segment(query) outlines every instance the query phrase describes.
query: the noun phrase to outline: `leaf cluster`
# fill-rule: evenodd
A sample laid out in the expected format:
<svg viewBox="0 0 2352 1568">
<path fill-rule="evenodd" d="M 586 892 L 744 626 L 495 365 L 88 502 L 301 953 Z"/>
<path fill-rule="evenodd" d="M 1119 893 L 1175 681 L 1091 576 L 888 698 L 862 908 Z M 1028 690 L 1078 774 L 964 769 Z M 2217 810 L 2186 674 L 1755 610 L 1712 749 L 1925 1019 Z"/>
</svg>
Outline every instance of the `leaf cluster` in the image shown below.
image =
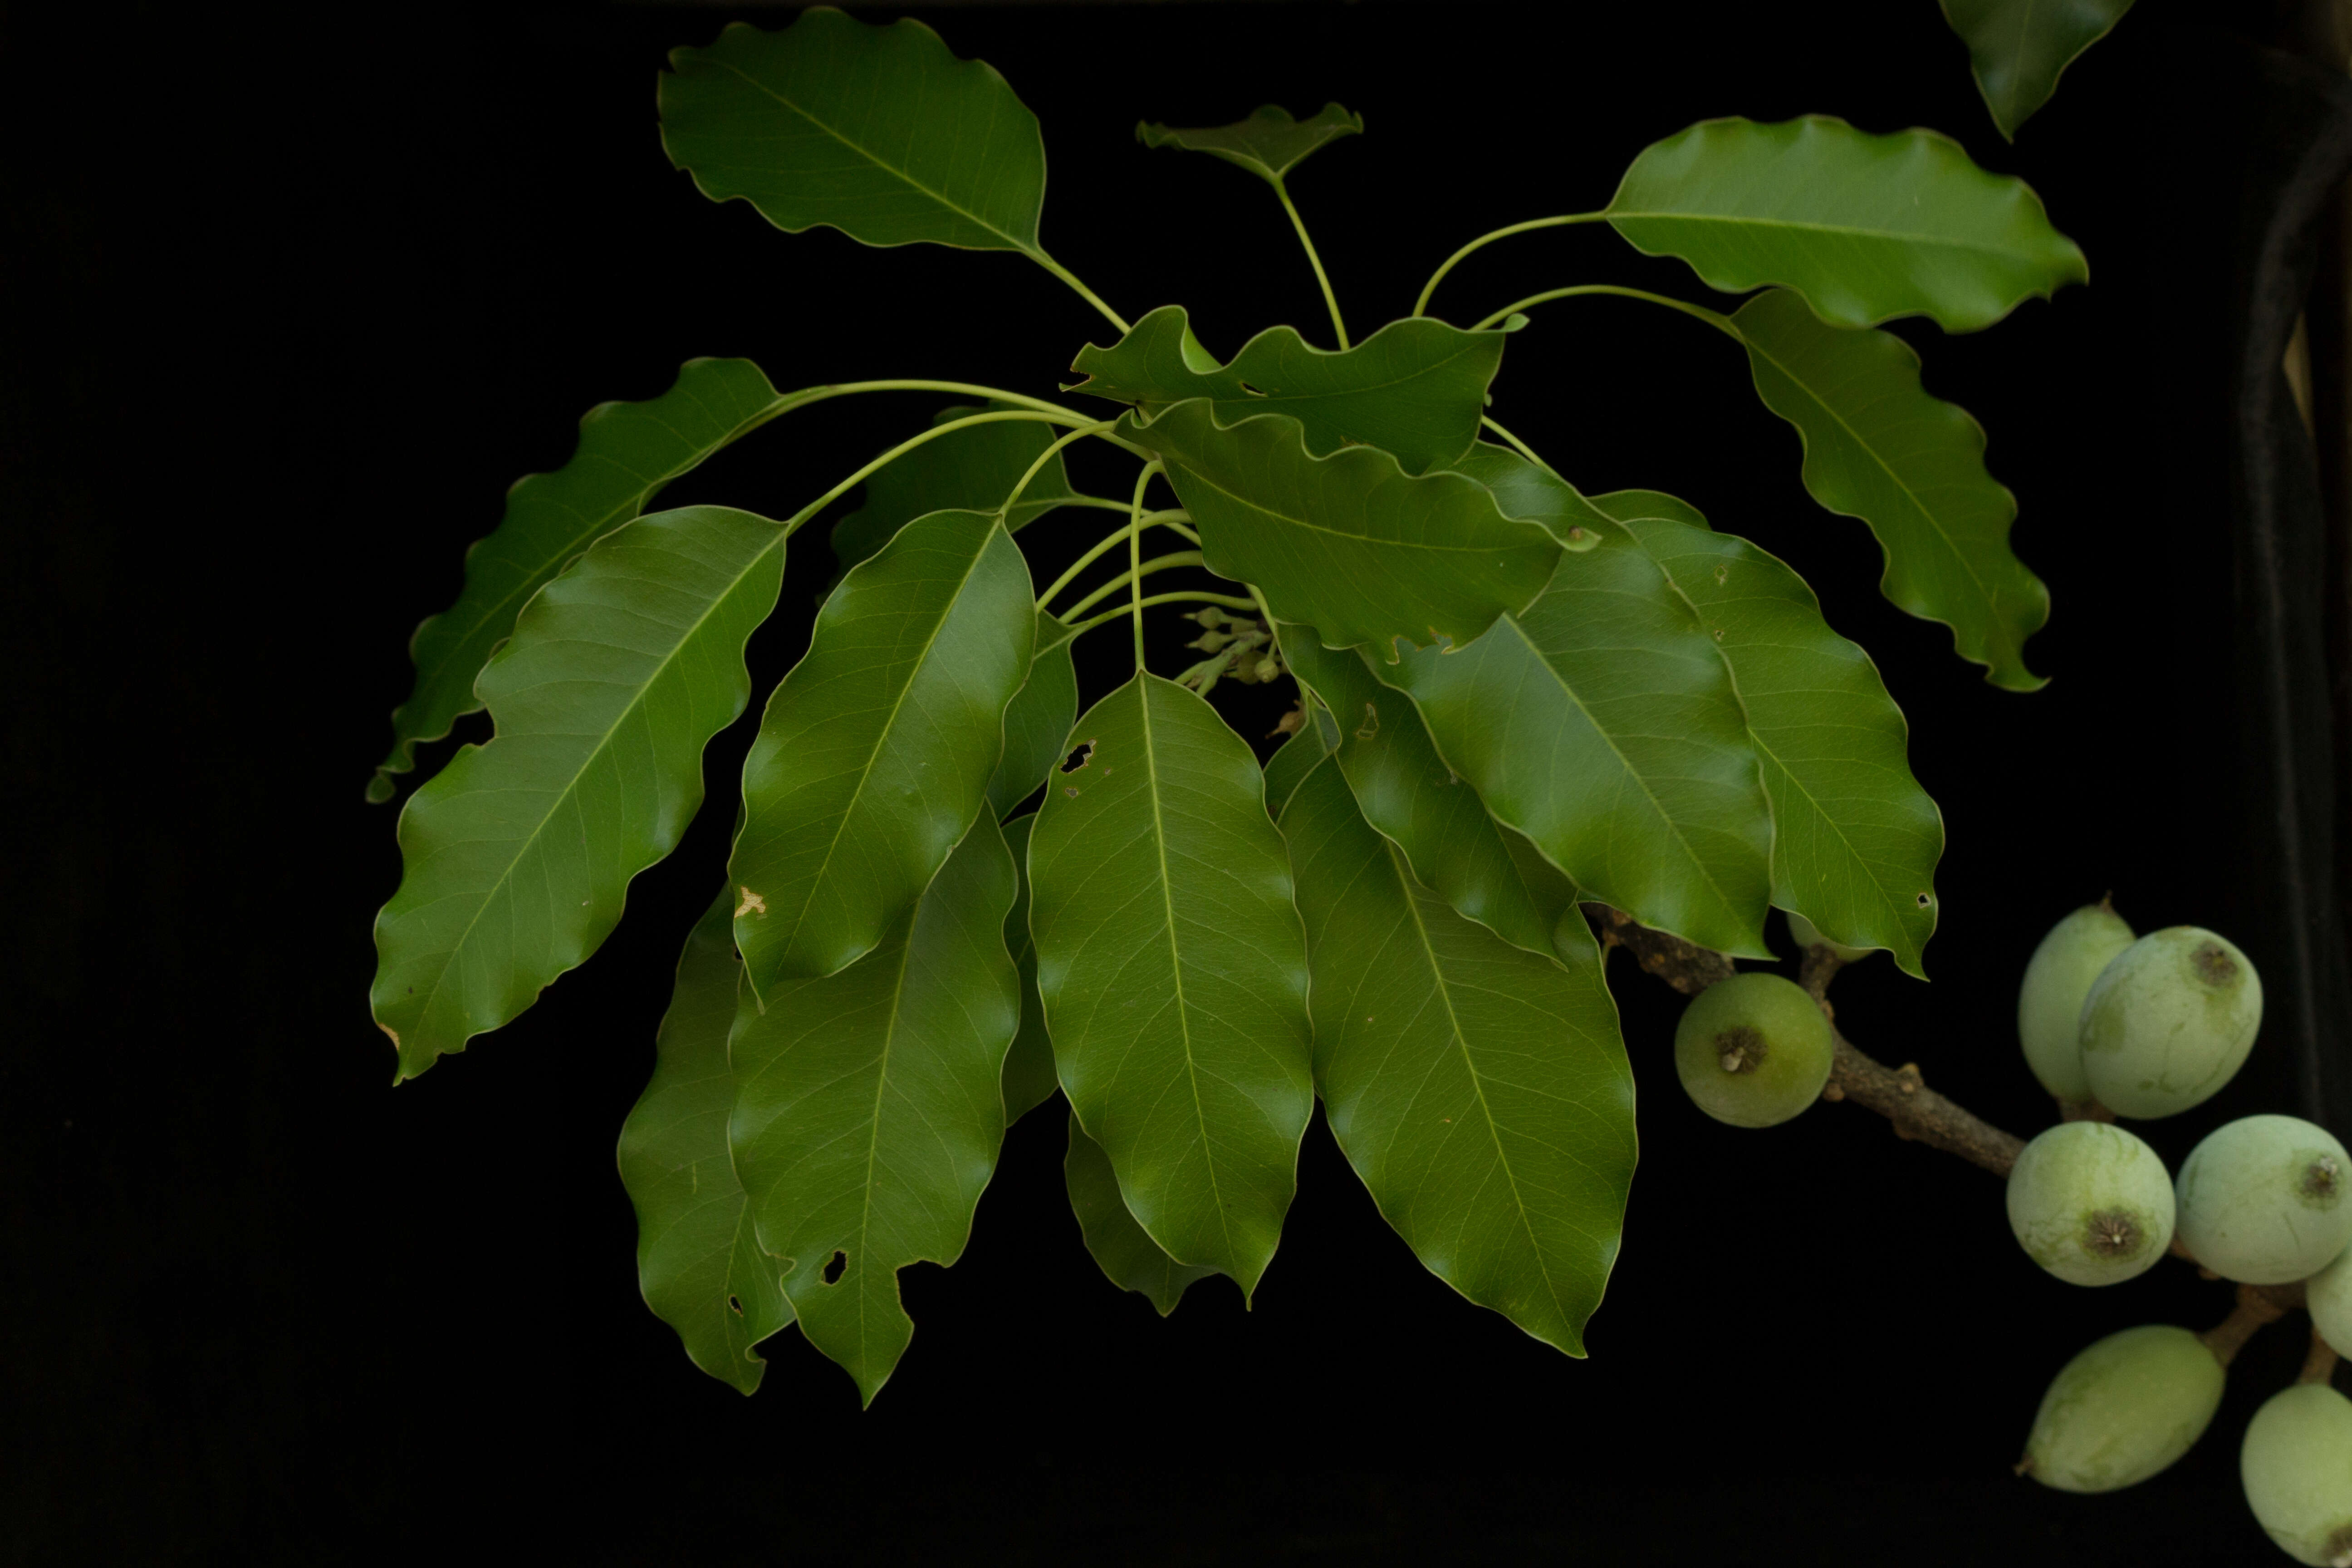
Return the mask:
<svg viewBox="0 0 2352 1568">
<path fill-rule="evenodd" d="M 838 567 L 804 656 L 767 698 L 741 784 L 726 885 L 688 938 L 653 1076 L 620 1141 L 646 1297 L 706 1372 L 751 1390 L 761 1342 L 793 1323 L 873 1398 L 910 1342 L 897 1271 L 960 1255 L 1008 1124 L 1060 1092 L 1068 1105 L 1070 1201 L 1105 1275 L 1165 1310 L 1212 1273 L 1251 1293 L 1276 1253 L 1316 1102 L 1381 1214 L 1439 1279 L 1572 1355 L 1614 1264 L 1636 1155 L 1632 1080 L 1587 902 L 1708 948 L 1760 958 L 1771 906 L 1921 974 L 1943 825 L 1906 764 L 1907 726 L 1874 668 L 1787 564 L 1662 492 L 1586 496 L 1491 414 L 1507 345 L 1538 307 L 1588 294 L 1633 295 L 1705 323 L 1739 345 L 1764 405 L 1797 429 L 1805 491 L 1876 536 L 1894 603 L 1951 627 L 1957 649 L 2011 689 L 2038 685 L 2022 655 L 2048 599 L 2007 543 L 2015 503 L 1985 469 L 1979 426 L 1922 389 L 1916 355 L 1879 324 L 1914 313 L 1969 331 L 2085 274 L 2031 191 L 1926 130 L 1874 136 L 1834 119 L 1706 121 L 1644 150 L 1605 208 L 1509 225 L 1457 250 L 1410 312 L 1354 342 L 1286 181 L 1361 121 L 1334 104 L 1305 122 L 1272 107 L 1223 129 L 1141 128 L 1146 144 L 1206 153 L 1256 173 L 1284 203 L 1323 289 L 1334 347 L 1274 325 L 1220 362 L 1171 304 L 1129 322 L 1044 247 L 1039 125 L 1001 77 L 910 20 L 878 27 L 816 8 L 779 32 L 733 25 L 661 78 L 663 142 L 702 190 L 792 232 L 829 226 L 863 243 L 1014 250 L 1066 281 L 1116 332 L 1076 350 L 1066 400 L 948 380 L 829 383 L 782 393 L 748 361 L 692 361 L 662 398 L 592 411 L 571 464 L 518 484 L 453 606 L 419 628 L 416 684 L 371 796 L 389 799 L 421 743 L 486 706 L 496 730 L 410 794 L 399 819 L 404 878 L 378 921 L 374 1012 L 410 1077 L 513 1018 L 612 931 L 632 878 L 669 853 L 703 800 L 702 751 L 751 699 L 743 644 L 772 608 L 793 536 L 863 485 L 831 535 Z M 881 393 L 929 398 L 932 417 L 782 521 L 712 506 L 648 512 L 663 484 L 811 403 Z M 1748 300 L 1730 312 L 1606 283 L 1569 283 L 1457 326 L 1427 308 L 1455 261 L 1513 233 L 1598 225 Z M 1286 742 L 1265 763 L 1213 703 L 1223 681 L 1297 683 Z M 1136 646 L 1133 676 L 1081 711 L 1074 640 L 1123 624 Z M 1145 668 L 1143 616 L 1182 604 L 1202 659 L 1171 677 Z M 1053 560 L 1024 526 L 1055 510 L 1103 514 L 1110 531 L 1072 560 Z M 1062 460 L 1081 441 L 1133 465 L 1126 495 L 1084 494 Z"/>
</svg>

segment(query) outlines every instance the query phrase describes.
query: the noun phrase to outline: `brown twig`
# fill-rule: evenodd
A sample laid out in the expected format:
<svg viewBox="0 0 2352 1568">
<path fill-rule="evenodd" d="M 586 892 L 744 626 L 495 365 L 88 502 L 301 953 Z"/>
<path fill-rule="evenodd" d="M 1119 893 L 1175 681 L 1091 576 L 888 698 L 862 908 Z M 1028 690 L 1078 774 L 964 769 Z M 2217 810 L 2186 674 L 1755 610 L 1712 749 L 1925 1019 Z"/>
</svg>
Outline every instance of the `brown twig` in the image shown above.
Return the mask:
<svg viewBox="0 0 2352 1568">
<path fill-rule="evenodd" d="M 2328 1384 L 2332 1378 L 2338 1358 L 2336 1351 L 2321 1336 L 2315 1325 L 2312 1331 L 2310 1348 L 2304 1366 L 2297 1379 L 2298 1384 Z"/>
<path fill-rule="evenodd" d="M 2242 1284 L 2238 1289 L 2235 1306 L 2225 1321 L 2198 1337 L 2226 1368 L 2241 1349 L 2255 1331 L 2286 1314 L 2287 1310 L 2260 1288 Z"/>
<path fill-rule="evenodd" d="M 1585 903 L 1581 909 L 1596 924 L 1603 947 L 1622 946 L 1634 954 L 1642 967 L 1686 994 L 1694 994 L 1735 974 L 1732 963 L 1726 955 L 1639 924 L 1622 911 L 1601 903 Z"/>
</svg>

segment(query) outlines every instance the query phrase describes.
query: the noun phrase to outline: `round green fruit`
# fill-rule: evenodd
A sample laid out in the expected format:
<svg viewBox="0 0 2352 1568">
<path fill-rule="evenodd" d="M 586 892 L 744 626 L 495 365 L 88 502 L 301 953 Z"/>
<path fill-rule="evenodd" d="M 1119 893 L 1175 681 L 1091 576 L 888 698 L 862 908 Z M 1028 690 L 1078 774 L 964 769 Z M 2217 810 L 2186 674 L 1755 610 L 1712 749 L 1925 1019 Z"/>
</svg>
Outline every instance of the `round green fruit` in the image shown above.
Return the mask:
<svg viewBox="0 0 2352 1568">
<path fill-rule="evenodd" d="M 2018 1013 L 2020 1037 L 2028 1065 L 2046 1090 L 2058 1099 L 2080 1102 L 2092 1098 L 2083 1064 L 2078 1035 L 2084 1003 L 2099 973 L 2136 940 L 2132 928 L 2105 902 L 2077 910 L 2058 922 L 2042 940 L 2029 962 L 2020 993 Z"/>
<path fill-rule="evenodd" d="M 2147 1119 L 2173 1115 L 2200 1103 L 2226 1085 L 2246 1058 L 2262 1019 L 2263 988 L 2251 961 L 2227 940 L 2198 927 L 2171 927 L 2137 939 L 2100 973 L 2083 1005 L 2078 1038 L 2086 1083 L 2095 1098 L 2120 1115 Z"/>
<path fill-rule="evenodd" d="M 2037 1414 L 2019 1470 L 2056 1489 L 2100 1493 L 2131 1486 L 2163 1470 L 2187 1452 L 2209 1425 L 2222 1397 L 2226 1376 L 2221 1363 L 2191 1331 L 2172 1325 L 2148 1325 L 2123 1331 L 2095 1342 L 2070 1361 L 2052 1382 Z"/>
<path fill-rule="evenodd" d="M 2137 1277 L 2166 1254 L 2174 1230 L 2175 1205 L 2172 1181 L 2160 1158 L 2137 1136 L 2115 1125 L 2085 1121 L 2053 1126 L 2034 1138 L 2021 1152 L 2008 1179 L 2007 1211 L 2013 1232 L 2029 1256 L 2047 1271 L 2071 1283 L 2087 1286 L 2109 1285 Z"/>
<path fill-rule="evenodd" d="M 2341 1356 L 2352 1357 L 2352 1246 L 2307 1281 L 2306 1289 L 2307 1307 L 2315 1331 Z"/>
<path fill-rule="evenodd" d="M 1844 963 L 1853 963 L 1868 957 L 1879 949 L 1853 947 L 1830 941 L 1804 916 L 1790 911 L 1787 916 L 1790 936 L 1801 951 L 1816 946 L 1826 946 Z"/>
<path fill-rule="evenodd" d="M 2224 1124 L 2199 1143 L 2182 1165 L 2175 1188 L 2179 1239 L 2199 1263 L 2225 1278 L 2247 1284 L 2282 1284 L 2306 1279 L 2329 1264 L 2352 1242 L 2352 1162 L 2340 1142 L 2322 1128 L 2291 1116 L 2257 1115 Z"/>
<path fill-rule="evenodd" d="M 1759 972 L 1738 974 L 1705 990 L 1685 1011 L 1675 1036 L 1675 1061 L 1683 1087 L 1702 1110 L 1717 1121 L 1742 1127 L 1769 1127 L 1790 1120 L 1816 1101 L 1828 1079 L 1834 1053 L 1830 1026 L 1811 996 L 1799 986 L 1776 975 Z"/>
<path fill-rule="evenodd" d="M 2251 1510 L 2275 1543 L 2300 1563 L 2352 1568 L 2352 1401 L 2324 1383 L 2292 1385 L 2271 1397 L 2255 1415 L 2245 1432 L 2241 1457 L 2242 1479 Z"/>
</svg>

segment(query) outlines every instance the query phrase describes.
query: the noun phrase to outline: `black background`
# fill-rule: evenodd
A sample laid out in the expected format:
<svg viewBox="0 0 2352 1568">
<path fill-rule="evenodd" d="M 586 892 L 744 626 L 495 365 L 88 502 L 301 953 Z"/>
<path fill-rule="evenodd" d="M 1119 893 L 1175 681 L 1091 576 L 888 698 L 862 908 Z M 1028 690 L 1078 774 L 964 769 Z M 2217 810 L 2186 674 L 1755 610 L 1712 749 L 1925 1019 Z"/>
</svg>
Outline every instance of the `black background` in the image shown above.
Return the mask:
<svg viewBox="0 0 2352 1568">
<path fill-rule="evenodd" d="M 1454 1297 L 1384 1228 L 1318 1121 L 1282 1251 L 1250 1311 L 1213 1279 L 1164 1323 L 1096 1272 L 1061 1196 L 1059 1102 L 1013 1128 L 961 1261 L 903 1275 L 916 1342 L 876 1406 L 789 1331 L 751 1401 L 698 1373 L 640 1300 L 613 1139 L 645 1079 L 679 941 L 719 877 L 728 811 L 709 806 L 676 857 L 637 881 L 619 932 L 519 1022 L 401 1089 L 366 1008 L 372 913 L 398 880 L 392 810 L 362 804 L 417 618 L 445 605 L 514 476 L 562 464 L 590 405 L 657 395 L 688 356 L 750 354 L 782 386 L 885 374 L 971 379 L 1048 394 L 1100 319 L 1020 258 L 778 235 L 743 204 L 712 207 L 662 157 L 651 92 L 667 46 L 709 41 L 727 11 L 389 8 L 231 24 L 141 6 L 5 16 L 5 1362 L 6 1538 L 27 1560 L 355 1561 L 517 1538 L 562 1561 L 1408 1561 L 2277 1562 L 2239 1498 L 2236 1434 L 2303 1351 L 2289 1329 L 2256 1339 L 2206 1440 L 2162 1479 L 2113 1497 L 2061 1496 L 2008 1474 L 2046 1379 L 2090 1339 L 2139 1321 L 2217 1321 L 2230 1293 L 2177 1263 L 2105 1292 L 2060 1285 L 2017 1251 L 1992 1178 L 1839 1106 L 1765 1134 L 1715 1126 L 1680 1096 L 1666 1051 L 1677 999 L 1618 961 L 1643 1138 L 1622 1258 L 1578 1362 Z M 1933 3 L 1768 8 L 1314 5 L 954 8 L 925 13 L 957 51 L 997 65 L 1045 124 L 1048 246 L 1126 314 L 1182 301 L 1216 353 L 1276 321 L 1324 336 L 1320 305 L 1277 205 L 1238 170 L 1133 142 L 1137 117 L 1200 124 L 1339 99 L 1369 121 L 1292 181 L 1360 338 L 1463 239 L 1505 221 L 1601 205 L 1637 149 L 1699 117 L 1836 112 L 1872 131 L 1930 124 L 2037 186 L 2095 279 L 1964 339 L 1906 322 L 1932 390 L 1978 415 L 2056 616 L 2029 652 L 2048 689 L 2006 695 L 1879 597 L 1869 535 L 1805 498 L 1793 434 L 1758 405 L 1736 350 L 1696 325 L 1628 301 L 1563 301 L 1512 342 L 1494 411 L 1587 491 L 1655 486 L 1790 559 L 1884 669 L 1950 832 L 1927 989 L 1876 960 L 1839 981 L 1840 1020 L 1860 1045 L 2021 1134 L 2051 1119 L 2014 1044 L 2016 980 L 2047 924 L 2108 889 L 2135 924 L 2224 923 L 2248 896 L 2217 823 L 2232 766 L 2209 655 L 2225 549 L 2220 354 L 2235 212 L 2226 126 L 2201 124 L 2203 58 L 2241 46 L 2147 0 L 2010 148 L 1994 132 Z M 782 514 L 934 411 L 913 398 L 842 400 L 791 416 L 666 493 Z M 1462 319 L 1559 282 L 1614 279 L 1704 299 L 1688 272 L 1587 227 L 1507 241 L 1457 271 L 1437 302 Z M 832 560 L 812 528 L 751 658 L 761 692 L 796 658 Z M 2228 1117 L 2285 1105 L 2285 1070 L 2262 1051 L 2237 1085 L 2192 1115 L 2143 1129 L 2169 1161 Z M 1088 697 L 1124 677 L 1124 637 L 1089 638 Z M 714 745 L 707 776 L 727 788 L 751 716 Z M 1287 702 L 1235 693 L 1253 734 Z M 1171 616 L 1151 650 L 1163 671 L 1186 659 Z"/>
</svg>

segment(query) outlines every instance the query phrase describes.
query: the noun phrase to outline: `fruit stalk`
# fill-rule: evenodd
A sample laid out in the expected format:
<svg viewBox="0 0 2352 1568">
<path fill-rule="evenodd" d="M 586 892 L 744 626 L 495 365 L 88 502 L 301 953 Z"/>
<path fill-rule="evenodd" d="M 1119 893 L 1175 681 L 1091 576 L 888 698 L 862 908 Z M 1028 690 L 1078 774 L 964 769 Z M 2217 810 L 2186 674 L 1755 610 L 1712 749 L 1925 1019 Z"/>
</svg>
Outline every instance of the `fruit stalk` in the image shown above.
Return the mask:
<svg viewBox="0 0 2352 1568">
<path fill-rule="evenodd" d="M 2237 1289 L 2236 1302 L 2230 1315 L 2213 1328 L 2197 1336 L 2226 1368 L 2243 1345 L 2257 1331 L 2284 1316 L 2288 1309 L 2263 1288 L 2241 1284 Z"/>
<path fill-rule="evenodd" d="M 2326 1384 L 2330 1382 L 2338 1358 L 2336 1352 L 2315 1327 L 2312 1333 L 2310 1347 L 2305 1363 L 2296 1381 L 2300 1384 Z"/>
</svg>

